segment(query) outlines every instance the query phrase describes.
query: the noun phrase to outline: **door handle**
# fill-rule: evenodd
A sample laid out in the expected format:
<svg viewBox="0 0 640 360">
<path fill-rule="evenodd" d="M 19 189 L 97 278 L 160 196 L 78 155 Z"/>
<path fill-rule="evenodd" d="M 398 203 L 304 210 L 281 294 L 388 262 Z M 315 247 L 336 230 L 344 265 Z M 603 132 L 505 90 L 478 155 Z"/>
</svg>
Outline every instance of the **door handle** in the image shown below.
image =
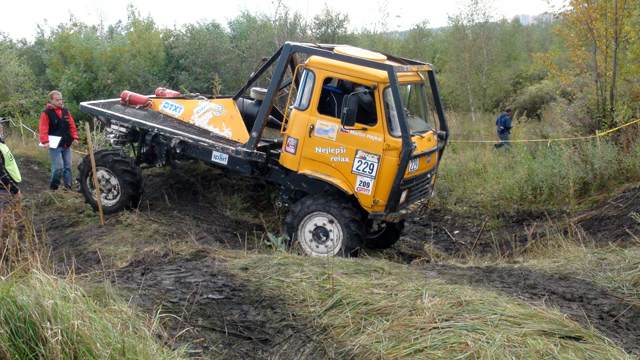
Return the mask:
<svg viewBox="0 0 640 360">
<path fill-rule="evenodd" d="M 309 132 L 309 136 L 310 138 L 312 134 L 315 127 L 313 124 L 310 126 Z"/>
</svg>

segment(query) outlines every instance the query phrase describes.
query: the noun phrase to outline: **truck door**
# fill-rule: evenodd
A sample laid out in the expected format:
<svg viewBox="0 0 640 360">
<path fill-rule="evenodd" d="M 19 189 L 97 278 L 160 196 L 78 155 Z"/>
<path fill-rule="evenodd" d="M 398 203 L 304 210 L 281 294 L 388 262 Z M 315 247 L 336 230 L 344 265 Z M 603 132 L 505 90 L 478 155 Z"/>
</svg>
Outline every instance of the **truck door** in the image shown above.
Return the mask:
<svg viewBox="0 0 640 360">
<path fill-rule="evenodd" d="M 370 81 L 339 75 L 318 70 L 314 98 L 311 107 L 299 171 L 317 172 L 330 178 L 326 181 L 341 182 L 357 195 L 363 208 L 370 208 L 373 200 L 378 172 L 381 164 L 384 139 L 383 118 L 378 105 L 377 86 L 373 87 Z M 350 127 L 341 127 L 340 118 L 344 100 L 350 93 L 358 97 L 358 106 L 355 126 Z"/>
<path fill-rule="evenodd" d="M 305 136 L 310 112 L 312 97 L 314 90 L 316 76 L 313 71 L 301 66 L 298 70 L 301 72 L 301 79 L 300 86 L 293 104 L 289 109 L 289 113 L 283 124 L 282 133 L 285 135 L 283 141 L 283 146 L 281 151 L 280 162 L 283 166 L 291 170 L 297 171 L 299 166 L 301 155 L 301 150 L 304 146 Z"/>
</svg>

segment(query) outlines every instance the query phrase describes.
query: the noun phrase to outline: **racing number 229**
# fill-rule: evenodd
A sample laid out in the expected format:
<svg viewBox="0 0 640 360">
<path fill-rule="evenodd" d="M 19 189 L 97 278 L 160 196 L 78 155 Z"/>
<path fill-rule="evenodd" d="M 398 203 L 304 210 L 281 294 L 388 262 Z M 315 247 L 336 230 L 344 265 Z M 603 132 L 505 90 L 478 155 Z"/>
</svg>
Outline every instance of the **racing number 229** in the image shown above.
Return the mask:
<svg viewBox="0 0 640 360">
<path fill-rule="evenodd" d="M 372 162 L 361 160 L 362 159 L 357 159 L 357 163 L 355 169 L 356 172 L 372 175 L 375 173 L 376 164 Z"/>
</svg>

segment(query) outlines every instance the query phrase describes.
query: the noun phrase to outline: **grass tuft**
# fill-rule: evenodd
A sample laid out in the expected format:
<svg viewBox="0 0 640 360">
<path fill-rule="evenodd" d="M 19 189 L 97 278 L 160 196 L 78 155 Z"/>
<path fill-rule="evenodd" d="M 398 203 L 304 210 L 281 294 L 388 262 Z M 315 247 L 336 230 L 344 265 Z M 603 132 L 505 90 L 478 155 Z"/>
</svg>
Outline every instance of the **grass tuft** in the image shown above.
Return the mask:
<svg viewBox="0 0 640 360">
<path fill-rule="evenodd" d="M 366 259 L 349 260 L 339 259 L 326 260 L 300 257 L 279 253 L 269 256 L 254 256 L 245 261 L 241 259 L 228 264 L 241 276 L 262 279 L 267 291 L 275 295 L 288 294 L 283 298 L 289 307 L 298 309 L 298 314 L 312 321 L 312 325 L 338 344 L 332 351 L 339 358 L 505 358 L 569 358 L 590 359 L 631 358 L 608 340 L 592 330 L 583 328 L 553 309 L 529 305 L 519 300 L 488 290 L 450 284 L 430 273 L 380 260 Z"/>
<path fill-rule="evenodd" d="M 135 312 L 125 303 L 118 300 L 112 295 L 106 295 L 98 301 L 86 296 L 78 285 L 47 275 L 41 271 L 34 270 L 26 276 L 22 277 L 11 276 L 3 279 L 0 285 L 0 352 L 5 358 L 16 359 L 179 359 L 179 354 L 162 347 L 154 338 L 160 331 L 158 318 L 148 319 Z"/>
</svg>

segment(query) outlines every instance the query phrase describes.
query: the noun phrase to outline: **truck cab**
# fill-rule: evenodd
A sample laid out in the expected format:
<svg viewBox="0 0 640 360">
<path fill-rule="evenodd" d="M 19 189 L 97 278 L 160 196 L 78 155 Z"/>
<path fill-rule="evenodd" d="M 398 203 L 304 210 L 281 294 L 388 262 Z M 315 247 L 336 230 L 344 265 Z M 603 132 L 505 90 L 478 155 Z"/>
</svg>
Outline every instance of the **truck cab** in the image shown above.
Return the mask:
<svg viewBox="0 0 640 360">
<path fill-rule="evenodd" d="M 289 107 L 289 115 L 281 127 L 284 138 L 280 161 L 282 166 L 299 174 L 333 184 L 364 216 L 365 235 L 364 244 L 370 247 L 386 248 L 397 241 L 402 232 L 404 215 L 426 202 L 432 197 L 437 166 L 448 131 L 439 99 L 434 98 L 435 80 L 432 67 L 408 68 L 380 53 L 348 46 L 336 46 L 334 52 L 400 69 L 390 77 L 388 71 L 320 56 L 312 56 L 295 70 L 300 76 L 299 90 Z M 307 253 L 325 249 L 311 235 L 301 241 L 305 233 L 294 234 Z M 446 130 L 438 134 L 437 125 Z"/>
</svg>

